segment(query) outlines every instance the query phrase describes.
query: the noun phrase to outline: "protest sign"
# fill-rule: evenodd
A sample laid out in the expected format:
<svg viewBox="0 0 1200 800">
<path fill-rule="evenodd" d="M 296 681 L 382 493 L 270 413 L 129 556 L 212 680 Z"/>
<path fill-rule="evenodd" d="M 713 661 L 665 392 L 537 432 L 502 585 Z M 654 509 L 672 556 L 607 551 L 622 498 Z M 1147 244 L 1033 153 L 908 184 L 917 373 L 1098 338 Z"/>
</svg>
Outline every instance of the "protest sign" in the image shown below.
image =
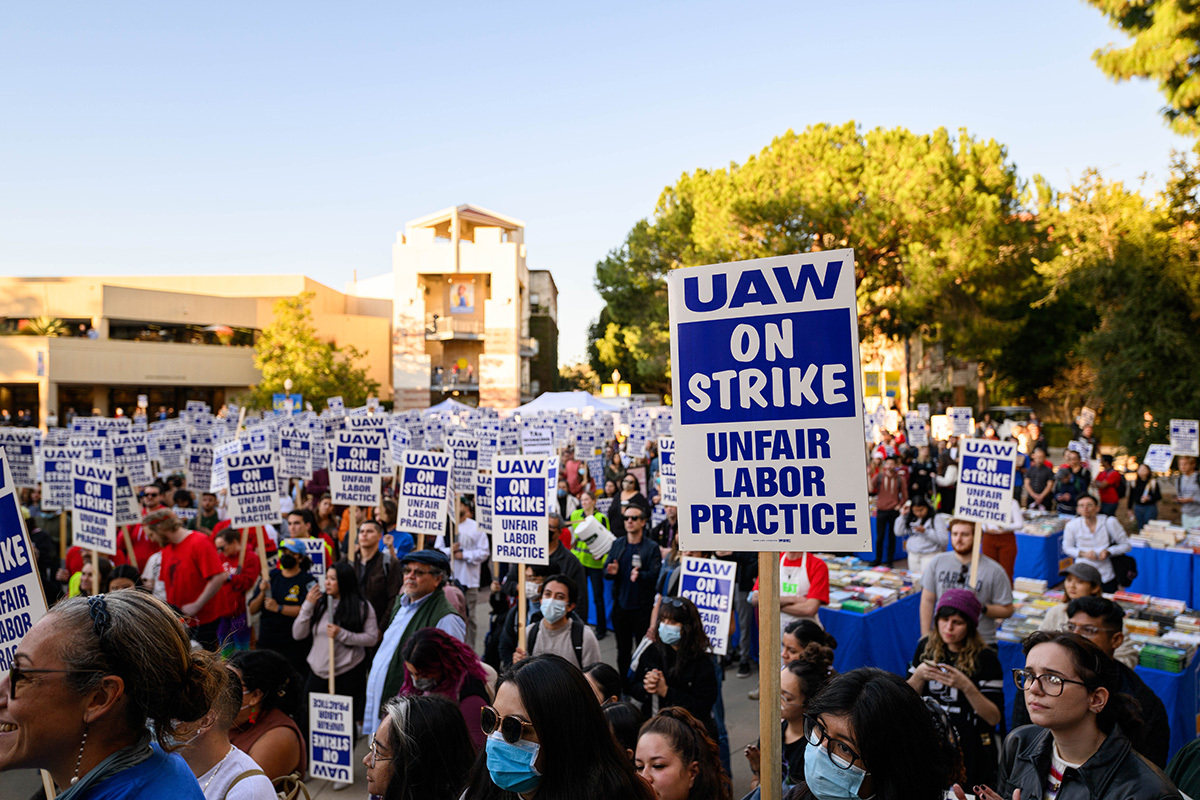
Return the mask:
<svg viewBox="0 0 1200 800">
<path fill-rule="evenodd" d="M 33 550 L 25 525 L 19 498 L 19 487 L 14 483 L 5 449 L 0 447 L 0 598 L 5 599 L 0 605 L 0 672 L 13 668 L 15 651 L 22 637 L 47 611 L 44 593 L 40 582 Z"/>
<path fill-rule="evenodd" d="M 288 425 L 280 429 L 280 458 L 281 478 L 300 478 L 306 480 L 312 478 L 312 450 L 311 435 L 308 429 L 299 427 L 295 425 Z"/>
<path fill-rule="evenodd" d="M 116 554 L 115 489 L 115 466 L 88 461 L 74 461 L 72 465 L 72 528 L 73 544 L 109 555 Z"/>
<path fill-rule="evenodd" d="M 449 507 L 452 455 L 426 451 L 406 450 L 400 463 L 401 474 L 399 494 L 397 498 L 397 530 L 418 535 L 442 535 Z"/>
<path fill-rule="evenodd" d="M 677 506 L 678 502 L 677 491 L 677 464 L 674 438 L 664 436 L 658 438 L 659 460 L 659 474 L 661 478 L 660 495 L 660 504 L 665 505 Z"/>
<path fill-rule="evenodd" d="M 479 466 L 479 438 L 472 435 L 457 433 L 445 436 L 446 449 L 453 456 L 453 484 L 457 493 L 466 493 L 473 490 L 475 475 Z"/>
<path fill-rule="evenodd" d="M 331 416 L 340 417 L 345 415 L 345 407 L 343 398 L 339 396 L 327 398 L 327 406 Z"/>
<path fill-rule="evenodd" d="M 390 426 L 388 436 L 388 441 L 392 457 L 393 463 L 397 465 L 401 463 L 403 458 L 403 452 L 410 448 L 411 438 L 410 430 L 406 427 L 396 426 Z"/>
<path fill-rule="evenodd" d="M 521 429 L 521 448 L 522 454 L 530 456 L 554 456 L 554 433 L 552 428 L 538 427 L 530 427 Z"/>
<path fill-rule="evenodd" d="M 231 526 L 238 529 L 277 523 L 280 519 L 280 507 L 274 454 L 269 452 L 248 452 L 230 454 L 225 459 L 228 487 L 229 513 Z"/>
<path fill-rule="evenodd" d="M 905 417 L 905 425 L 908 444 L 915 447 L 928 446 L 929 442 L 928 432 L 926 426 L 925 419 L 917 412 L 908 412 Z"/>
<path fill-rule="evenodd" d="M 679 596 L 691 600 L 698 610 L 713 653 L 723 655 L 727 652 L 734 593 L 736 586 L 736 562 L 712 559 L 685 557 L 679 585 Z"/>
<path fill-rule="evenodd" d="M 959 441 L 960 463 L 954 517 L 992 525 L 1008 524 L 1012 522 L 1013 473 L 1018 456 L 1016 443 L 982 439 L 967 438 Z"/>
<path fill-rule="evenodd" d="M 335 433 L 329 466 L 330 488 L 334 504 L 371 507 L 378 505 L 380 498 L 381 480 L 380 469 L 386 444 L 384 435 L 376 431 L 358 431 L 340 430 Z"/>
<path fill-rule="evenodd" d="M 189 486 L 208 488 L 211 484 L 213 475 L 214 448 L 210 445 L 194 444 L 189 446 L 186 475 Z M 144 485 L 142 482 L 136 485 Z"/>
<path fill-rule="evenodd" d="M 932 438 L 936 441 L 943 442 L 947 441 L 951 435 L 951 426 L 950 421 L 947 415 L 942 414 L 930 417 L 930 426 Z"/>
<path fill-rule="evenodd" d="M 43 446 L 41 453 L 42 469 L 42 494 L 41 507 L 45 510 L 59 511 L 70 508 L 72 504 L 73 482 L 72 462 L 83 458 L 83 450 L 68 446 Z"/>
<path fill-rule="evenodd" d="M 930 404 L 926 403 L 919 403 L 918 406 L 918 412 L 923 420 L 930 420 Z"/>
<path fill-rule="evenodd" d="M 969 407 L 949 407 L 946 415 L 949 420 L 950 426 L 950 434 L 956 436 L 973 436 L 974 432 L 973 410 Z"/>
<path fill-rule="evenodd" d="M 1084 406 L 1081 410 L 1077 420 L 1078 423 L 1081 428 L 1094 425 L 1096 414 L 1094 410 Z"/>
<path fill-rule="evenodd" d="M 1170 441 L 1173 454 L 1179 456 L 1200 456 L 1200 421 L 1189 419 L 1171 419 L 1170 424 Z"/>
<path fill-rule="evenodd" d="M 68 440 L 69 446 L 83 451 L 82 459 L 102 463 L 111 461 L 111 454 L 108 447 L 109 440 L 104 437 L 73 435 Z"/>
<path fill-rule="evenodd" d="M 141 508 L 134 485 L 123 468 L 118 465 L 115 469 L 115 525 L 120 526 L 135 525 L 141 522 Z"/>
<path fill-rule="evenodd" d="M 328 548 L 324 539 L 316 538 L 302 538 L 297 540 L 303 545 L 310 560 L 309 574 L 319 579 L 323 577 L 327 568 L 326 558 Z"/>
<path fill-rule="evenodd" d="M 150 462 L 147 438 L 146 433 L 129 433 L 125 434 L 115 434 L 109 437 L 113 461 L 117 465 L 123 467 L 130 480 L 136 485 L 142 486 L 151 483 L 153 479 Z M 190 486 L 207 486 L 207 481 L 200 483 L 189 483 Z"/>
<path fill-rule="evenodd" d="M 498 456 L 494 461 L 493 469 L 492 550 L 493 560 L 500 562 L 549 565 L 547 506 L 547 491 L 551 458 L 519 456 Z"/>
<path fill-rule="evenodd" d="M 392 475 L 394 466 L 388 441 L 388 427 L 387 418 L 382 414 L 369 415 L 364 411 L 363 415 L 347 417 L 345 430 L 355 432 L 368 432 L 377 433 L 381 438 L 381 444 L 379 462 L 379 470 L 381 475 Z"/>
<path fill-rule="evenodd" d="M 479 470 L 475 475 L 474 490 L 475 512 L 474 516 L 478 529 L 489 536 L 492 534 L 492 479 L 490 471 Z"/>
<path fill-rule="evenodd" d="M 864 425 L 853 251 L 838 250 L 670 271 L 668 277 L 681 548 L 688 550 L 755 551 L 805 550 L 856 551 L 871 547 L 866 475 L 861 463 Z"/>
<path fill-rule="evenodd" d="M 1073 440 L 1067 443 L 1066 449 L 1067 453 L 1073 451 L 1079 454 L 1082 460 L 1086 463 L 1091 459 L 1093 447 L 1091 443 L 1083 440 Z"/>
<path fill-rule="evenodd" d="M 32 429 L 0 428 L 0 448 L 4 449 L 14 485 L 20 488 L 35 488 L 37 483 L 37 452 L 40 432 Z"/>
<path fill-rule="evenodd" d="M 353 783 L 353 744 L 356 732 L 352 697 L 313 692 L 309 696 L 309 777 L 347 784 Z"/>
<path fill-rule="evenodd" d="M 1174 455 L 1171 445 L 1161 444 L 1151 444 L 1143 461 L 1153 473 L 1169 472 Z"/>
</svg>

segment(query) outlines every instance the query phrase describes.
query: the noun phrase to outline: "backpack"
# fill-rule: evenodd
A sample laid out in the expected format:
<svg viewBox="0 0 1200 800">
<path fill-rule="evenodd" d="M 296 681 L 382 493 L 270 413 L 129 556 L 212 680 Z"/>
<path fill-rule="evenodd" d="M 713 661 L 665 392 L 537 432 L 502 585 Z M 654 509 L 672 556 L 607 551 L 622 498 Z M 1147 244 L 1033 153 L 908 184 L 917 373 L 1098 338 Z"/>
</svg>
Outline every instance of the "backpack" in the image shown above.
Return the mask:
<svg viewBox="0 0 1200 800">
<path fill-rule="evenodd" d="M 1123 499 L 1127 496 L 1128 490 L 1128 483 L 1123 474 L 1117 473 L 1120 479 L 1115 487 L 1114 486 L 1118 499 Z"/>
<path fill-rule="evenodd" d="M 583 662 L 583 652 L 584 624 L 573 612 L 570 617 L 571 623 L 571 640 L 576 659 L 581 669 L 585 666 Z M 541 624 L 536 624 L 526 635 L 526 652 L 530 654 L 534 653 L 538 634 Z"/>
<path fill-rule="evenodd" d="M 272 782 L 273 787 L 276 791 L 279 800 L 299 800 L 302 796 L 306 800 L 312 800 L 306 786 L 300 778 L 299 773 L 294 772 L 281 777 Z M 267 775 L 260 769 L 251 769 L 240 774 L 234 779 L 226 790 L 225 797 L 232 791 L 233 787 L 244 779 L 259 775 Z"/>
</svg>

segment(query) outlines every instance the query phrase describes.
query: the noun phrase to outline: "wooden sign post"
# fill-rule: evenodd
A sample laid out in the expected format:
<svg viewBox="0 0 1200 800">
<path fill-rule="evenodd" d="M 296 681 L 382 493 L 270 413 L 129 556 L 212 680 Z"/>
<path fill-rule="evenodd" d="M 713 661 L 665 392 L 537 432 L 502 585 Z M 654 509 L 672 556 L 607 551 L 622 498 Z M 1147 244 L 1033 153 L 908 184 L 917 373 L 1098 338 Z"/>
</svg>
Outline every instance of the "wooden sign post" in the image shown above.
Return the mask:
<svg viewBox="0 0 1200 800">
<path fill-rule="evenodd" d="M 780 654 L 781 650 L 780 617 L 780 552 L 760 552 L 758 556 L 759 582 L 759 677 L 760 697 L 759 701 L 760 759 L 760 787 L 762 800 L 780 800 L 782 788 L 782 737 L 780 709 Z"/>
</svg>

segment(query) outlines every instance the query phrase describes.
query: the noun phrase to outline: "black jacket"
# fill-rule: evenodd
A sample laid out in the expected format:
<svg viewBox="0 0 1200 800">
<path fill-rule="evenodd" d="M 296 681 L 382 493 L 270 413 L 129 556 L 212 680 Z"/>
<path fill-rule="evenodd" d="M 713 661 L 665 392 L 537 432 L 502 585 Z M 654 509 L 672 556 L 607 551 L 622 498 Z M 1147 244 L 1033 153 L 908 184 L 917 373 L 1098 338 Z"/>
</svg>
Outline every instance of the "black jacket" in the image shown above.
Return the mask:
<svg viewBox="0 0 1200 800">
<path fill-rule="evenodd" d="M 1139 704 L 1142 724 L 1138 729 L 1124 732 L 1135 750 L 1161 769 L 1166 769 L 1170 740 L 1170 723 L 1164 704 L 1134 671 L 1125 664 L 1117 662 L 1122 678 L 1121 692 L 1132 696 Z M 1013 729 L 1031 724 L 1024 698 L 1024 692 L 1018 692 L 1015 699 L 1012 724 Z"/>
<path fill-rule="evenodd" d="M 676 706 L 684 708 L 705 725 L 714 737 L 716 732 L 712 714 L 719 690 L 716 671 L 712 656 L 704 653 L 678 666 L 678 674 L 673 676 L 672 672 L 676 667 L 676 652 L 673 648 L 655 641 L 644 651 L 639 660 L 637 669 L 627 682 L 626 692 L 641 706 L 648 719 L 652 714 L 651 695 L 645 691 L 643 684 L 646 673 L 653 669 L 662 670 L 668 688 L 665 696 L 659 698 L 659 709 Z"/>
<path fill-rule="evenodd" d="M 1091 800 L 1095 798 L 1119 798 L 1123 800 L 1181 800 L 1181 795 L 1161 771 L 1133 750 L 1128 739 L 1117 725 L 1102 744 L 1097 752 L 1077 770 L 1068 769 L 1057 797 L 1061 800 Z M 1022 798 L 1043 798 L 1050 768 L 1053 739 L 1051 731 L 1030 724 L 1015 730 L 1007 738 L 1002 752 L 997 792 L 1001 797 L 1011 797 L 1014 789 L 1020 789 Z"/>
</svg>

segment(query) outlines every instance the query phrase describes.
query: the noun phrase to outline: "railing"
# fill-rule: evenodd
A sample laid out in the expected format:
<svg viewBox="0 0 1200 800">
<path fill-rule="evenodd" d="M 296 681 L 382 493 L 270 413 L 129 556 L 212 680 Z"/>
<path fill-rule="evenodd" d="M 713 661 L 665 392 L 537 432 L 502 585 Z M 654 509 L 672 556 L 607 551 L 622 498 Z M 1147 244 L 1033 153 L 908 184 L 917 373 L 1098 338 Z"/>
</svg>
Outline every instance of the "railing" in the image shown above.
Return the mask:
<svg viewBox="0 0 1200 800">
<path fill-rule="evenodd" d="M 431 372 L 430 381 L 431 388 L 437 390 L 441 389 L 478 390 L 479 386 L 478 377 L 474 369 L 466 370 L 446 370 L 435 366 Z"/>
<path fill-rule="evenodd" d="M 479 340 L 484 338 L 485 329 L 482 321 L 471 319 L 463 319 L 448 315 L 429 314 L 426 318 L 426 339 L 453 339 L 457 338 Z"/>
</svg>

